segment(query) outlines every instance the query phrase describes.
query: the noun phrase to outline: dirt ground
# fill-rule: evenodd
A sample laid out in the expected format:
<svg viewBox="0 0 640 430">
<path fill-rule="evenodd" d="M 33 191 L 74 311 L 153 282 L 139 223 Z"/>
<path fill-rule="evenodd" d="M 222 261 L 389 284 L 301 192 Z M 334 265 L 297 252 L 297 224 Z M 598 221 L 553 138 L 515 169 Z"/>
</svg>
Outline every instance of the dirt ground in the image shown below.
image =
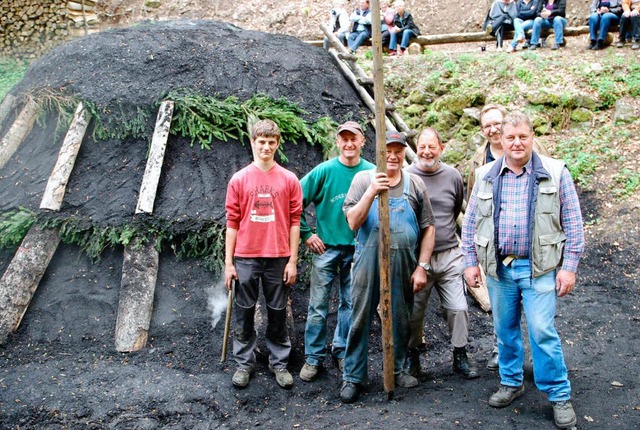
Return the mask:
<svg viewBox="0 0 640 430">
<path fill-rule="evenodd" d="M 526 365 L 526 394 L 506 409 L 495 410 L 486 401 L 499 383 L 497 374 L 484 369 L 492 344 L 491 319 L 470 300 L 470 352 L 479 364 L 481 378 L 469 382 L 454 374 L 446 326 L 438 314 L 438 298 L 432 297 L 425 324 L 427 348 L 421 360 L 429 374 L 416 389 L 397 389 L 391 401 L 382 389 L 379 323 L 374 326 L 370 351 L 370 377 L 365 394 L 352 406 L 339 402 L 340 375 L 330 359 L 316 382 L 304 383 L 296 376 L 302 365 L 308 286 L 301 282 L 292 288 L 294 323 L 293 353 L 289 365 L 296 383 L 291 390 L 280 389 L 267 369 L 266 357 L 260 353 L 257 370 L 248 389 L 232 388 L 233 361 L 220 362 L 222 322 L 213 327 L 212 320 L 226 296 L 217 279 L 196 260 L 177 260 L 170 251 L 162 252 L 148 347 L 137 353 L 117 353 L 113 344 L 123 249 L 106 250 L 99 263 L 93 264 L 74 245 L 60 245 L 18 330 L 0 350 L 0 429 L 319 429 L 323 428 L 416 429 L 553 429 L 552 412 L 544 396 L 535 389 L 530 365 Z M 189 24 L 150 24 L 80 40 L 60 48 L 33 65 L 24 82 L 14 90 L 16 94 L 39 87 L 64 88 L 107 104 L 114 99 L 146 104 L 152 102 L 165 89 L 190 83 L 197 88 L 226 95 L 263 89 L 273 96 L 285 96 L 297 101 L 314 116 L 329 114 L 339 121 L 352 111 L 359 120 L 365 109 L 324 52 L 285 36 L 263 37 L 260 33 L 236 31 L 216 24 L 187 30 Z M 638 379 L 640 348 L 640 258 L 635 246 L 640 240 L 640 217 L 636 206 L 615 206 L 595 193 L 579 193 L 586 223 L 587 243 L 575 292 L 559 301 L 556 324 L 562 338 L 580 429 L 640 429 L 640 390 Z M 148 142 L 89 142 L 83 146 L 62 212 L 70 216 L 86 216 L 98 224 L 121 221 L 132 213 Z M 174 220 L 219 217 L 227 179 L 232 172 L 249 161 L 248 149 L 232 141 L 206 153 L 178 139 L 170 143 L 167 181 L 160 189 L 158 216 Z M 11 164 L 0 171 L 0 208 L 37 207 L 41 191 L 58 149 L 51 144 L 56 122 L 51 120 L 36 127 Z M 292 145 L 289 167 L 301 176 L 321 159 L 318 150 Z M 0 251 L 0 269 L 4 271 L 13 253 Z M 330 320 L 330 330 L 335 326 L 335 301 Z"/>
</svg>

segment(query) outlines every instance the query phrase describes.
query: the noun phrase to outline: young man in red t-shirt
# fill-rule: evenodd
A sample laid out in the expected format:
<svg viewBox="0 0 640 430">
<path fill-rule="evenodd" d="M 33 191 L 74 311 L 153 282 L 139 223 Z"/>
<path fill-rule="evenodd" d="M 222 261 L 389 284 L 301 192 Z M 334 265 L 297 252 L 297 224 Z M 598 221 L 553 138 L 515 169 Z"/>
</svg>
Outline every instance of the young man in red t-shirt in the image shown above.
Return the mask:
<svg viewBox="0 0 640 430">
<path fill-rule="evenodd" d="M 246 387 L 256 363 L 254 351 L 257 340 L 254 324 L 255 309 L 261 281 L 267 309 L 266 343 L 270 352 L 269 369 L 274 373 L 279 387 L 290 388 L 293 384 L 293 379 L 287 368 L 291 345 L 286 328 L 286 307 L 289 287 L 294 284 L 297 273 L 298 243 L 300 234 L 300 218 L 302 210 L 302 190 L 295 174 L 278 165 L 274 158 L 280 143 L 280 129 L 272 120 L 260 120 L 251 129 L 251 145 L 253 153 L 253 162 L 233 175 L 228 185 L 226 199 L 227 228 L 225 250 L 225 285 L 230 290 L 235 279 L 238 283 L 235 292 L 235 333 L 233 347 L 233 355 L 238 367 L 231 380 L 235 387 Z"/>
</svg>

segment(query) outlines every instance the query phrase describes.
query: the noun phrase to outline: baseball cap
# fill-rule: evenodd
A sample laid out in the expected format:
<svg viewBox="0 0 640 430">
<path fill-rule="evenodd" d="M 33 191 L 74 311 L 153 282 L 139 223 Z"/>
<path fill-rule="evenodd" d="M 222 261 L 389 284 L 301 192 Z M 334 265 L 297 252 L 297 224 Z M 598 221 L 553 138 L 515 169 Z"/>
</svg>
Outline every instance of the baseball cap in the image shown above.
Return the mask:
<svg viewBox="0 0 640 430">
<path fill-rule="evenodd" d="M 406 137 L 401 133 L 397 131 L 387 131 L 386 134 L 386 144 L 396 143 L 401 144 L 401 145 L 406 147 L 407 146 Z"/>
<path fill-rule="evenodd" d="M 349 131 L 355 134 L 364 134 L 361 127 L 357 122 L 353 121 L 348 121 L 339 126 L 337 133 L 339 134 L 343 131 Z"/>
</svg>

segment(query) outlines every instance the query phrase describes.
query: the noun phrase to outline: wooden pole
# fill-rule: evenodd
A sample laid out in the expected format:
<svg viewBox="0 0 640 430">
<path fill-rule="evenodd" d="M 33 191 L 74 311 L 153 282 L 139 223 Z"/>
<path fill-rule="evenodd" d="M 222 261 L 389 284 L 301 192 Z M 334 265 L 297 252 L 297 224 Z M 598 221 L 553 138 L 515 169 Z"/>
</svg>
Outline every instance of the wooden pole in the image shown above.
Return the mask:
<svg viewBox="0 0 640 430">
<path fill-rule="evenodd" d="M 394 361 L 394 352 L 391 299 L 389 204 L 387 190 L 379 194 L 379 221 L 380 225 L 379 236 L 380 295 L 380 314 L 382 322 L 383 372 L 384 389 L 390 400 L 393 396 L 395 388 Z M 373 65 L 374 94 L 375 106 L 376 152 L 376 160 L 377 172 L 386 173 L 386 129 L 385 124 L 386 116 L 385 112 L 384 85 L 381 33 L 381 24 L 379 0 L 373 0 L 371 4 L 372 30 Z"/>
<path fill-rule="evenodd" d="M 41 209 L 47 209 L 55 211 L 59 211 L 66 191 L 66 187 L 73 169 L 78 153 L 89 123 L 86 112 L 81 101 L 77 107 L 75 114 L 59 152 L 58 158 L 46 186 L 40 206 Z"/>
<path fill-rule="evenodd" d="M 0 168 L 4 167 L 7 162 L 11 158 L 27 135 L 28 135 L 32 128 L 36 118 L 39 109 L 37 105 L 33 100 L 29 98 L 22 110 L 15 120 L 9 131 L 5 135 L 0 142 Z"/>
</svg>

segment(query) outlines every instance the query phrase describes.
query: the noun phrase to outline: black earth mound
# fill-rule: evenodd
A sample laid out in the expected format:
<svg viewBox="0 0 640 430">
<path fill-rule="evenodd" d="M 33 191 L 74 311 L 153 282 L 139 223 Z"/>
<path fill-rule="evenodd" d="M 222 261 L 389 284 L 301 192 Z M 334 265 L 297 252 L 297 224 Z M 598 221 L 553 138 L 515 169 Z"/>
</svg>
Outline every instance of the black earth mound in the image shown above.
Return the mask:
<svg viewBox="0 0 640 430">
<path fill-rule="evenodd" d="M 210 21 L 181 21 L 144 24 L 133 28 L 107 31 L 80 39 L 57 48 L 32 65 L 22 82 L 11 91 L 16 96 L 49 92 L 72 95 L 95 104 L 103 115 L 129 113 L 154 108 L 172 90 L 189 88 L 198 94 L 223 98 L 234 96 L 243 102 L 256 94 L 265 94 L 273 99 L 284 98 L 308 112 L 308 120 L 313 121 L 325 116 L 340 122 L 349 119 L 366 122 L 366 108 L 325 50 L 312 47 L 293 37 L 242 30 L 228 24 Z M 97 224 L 120 224 L 134 213 L 155 119 L 154 113 L 148 120 L 146 138 L 121 141 L 93 141 L 90 129 L 71 176 L 61 213 L 86 218 Z M 224 196 L 229 176 L 251 161 L 250 148 L 235 141 L 224 142 L 213 139 L 211 152 L 190 146 L 190 140 L 171 135 L 154 210 L 154 216 L 182 222 L 204 220 L 224 221 Z M 13 179 L 0 186 L 0 211 L 20 206 L 36 209 L 59 148 L 60 132 L 54 134 L 55 118 L 48 118 L 45 127 L 36 128 L 3 173 L 3 177 Z M 284 147 L 289 159 L 285 166 L 301 177 L 322 160 L 322 148 L 303 142 L 285 142 Z M 21 183 L 24 193 L 11 192 L 15 183 Z M 367 150 L 370 159 L 374 149 L 371 145 Z"/>
<path fill-rule="evenodd" d="M 0 349 L 0 429 L 361 429 L 553 429 L 552 413 L 545 396 L 536 390 L 530 364 L 525 364 L 526 395 L 500 411 L 487 406 L 487 399 L 499 383 L 499 377 L 484 367 L 493 343 L 491 319 L 470 300 L 470 353 L 478 362 L 481 378 L 467 382 L 452 372 L 448 330 L 439 313 L 437 298 L 432 297 L 425 324 L 427 349 L 421 360 L 427 373 L 417 389 L 396 389 L 392 402 L 382 390 L 380 326 L 376 320 L 370 340 L 369 381 L 359 403 L 344 405 L 337 398 L 341 379 L 334 362 L 328 358 L 315 383 L 304 383 L 296 376 L 303 363 L 303 337 L 309 291 L 305 281 L 292 287 L 294 346 L 289 366 L 296 382 L 291 390 L 278 389 L 262 352 L 248 389 L 238 390 L 231 386 L 234 362 L 219 363 L 223 324 L 212 325 L 212 304 L 226 301 L 220 284 L 200 259 L 177 259 L 169 248 L 161 253 L 148 346 L 139 352 L 127 354 L 115 352 L 114 335 L 124 249 L 106 249 L 99 262 L 93 262 L 75 245 L 60 244 L 17 331 Z M 350 119 L 366 122 L 365 108 L 326 53 L 290 37 L 244 31 L 223 23 L 190 21 L 148 23 L 129 29 L 103 32 L 60 47 L 36 62 L 13 92 L 18 98 L 46 89 L 77 95 L 103 108 L 155 106 L 172 88 L 191 88 L 205 95 L 236 96 L 243 101 L 257 92 L 299 103 L 312 120 L 325 115 L 339 122 Z M 638 383 L 640 348 L 639 253 L 621 251 L 636 249 L 640 236 L 637 221 L 624 237 L 589 235 L 576 292 L 558 302 L 556 324 L 562 338 L 580 429 L 638 429 L 640 421 L 640 390 Z M 85 137 L 60 214 L 100 226 L 129 223 L 133 216 L 155 115 L 144 139 L 98 141 Z M 223 222 L 225 185 L 232 173 L 250 162 L 250 150 L 238 142 L 213 142 L 211 151 L 189 146 L 189 140 L 170 136 L 154 217 L 189 230 L 208 220 Z M 32 131 L 13 158 L 0 171 L 0 212 L 23 206 L 36 212 L 65 131 L 56 131 L 57 119 L 49 115 Z M 290 168 L 300 177 L 322 160 L 322 150 L 302 142 L 285 144 Z M 597 216 L 597 200 L 584 193 L 580 198 L 588 220 Z M 0 250 L 0 269 L 3 273 L 15 250 Z M 335 328 L 336 300 L 334 288 L 329 318 L 329 334 Z M 367 158 L 372 159 L 374 133 L 368 130 Z"/>
</svg>

